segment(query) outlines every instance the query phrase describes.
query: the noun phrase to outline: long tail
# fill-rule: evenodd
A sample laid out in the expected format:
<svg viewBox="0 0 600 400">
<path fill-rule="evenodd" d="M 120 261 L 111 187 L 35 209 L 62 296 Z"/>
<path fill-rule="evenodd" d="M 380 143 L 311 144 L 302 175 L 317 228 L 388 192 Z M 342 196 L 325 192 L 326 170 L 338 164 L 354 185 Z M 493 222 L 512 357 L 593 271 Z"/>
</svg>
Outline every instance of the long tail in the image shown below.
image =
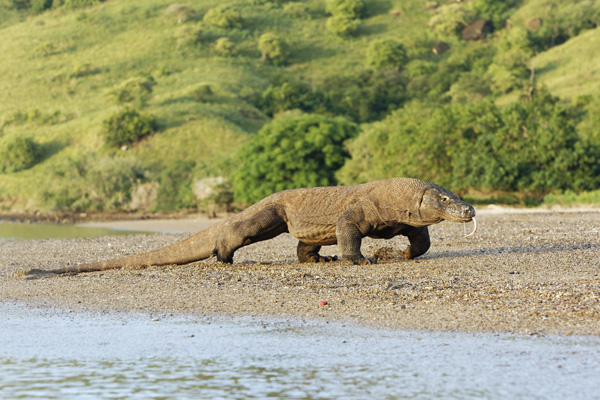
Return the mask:
<svg viewBox="0 0 600 400">
<path fill-rule="evenodd" d="M 209 228 L 181 241 L 175 243 L 169 246 L 148 252 L 124 257 L 91 263 L 69 266 L 52 270 L 47 270 L 33 269 L 17 272 L 16 276 L 23 279 L 35 279 L 59 274 L 91 272 L 130 267 L 140 267 L 185 264 L 209 258 L 214 248 L 215 242 L 221 231 L 220 226 L 222 222 L 214 225 Z"/>
</svg>

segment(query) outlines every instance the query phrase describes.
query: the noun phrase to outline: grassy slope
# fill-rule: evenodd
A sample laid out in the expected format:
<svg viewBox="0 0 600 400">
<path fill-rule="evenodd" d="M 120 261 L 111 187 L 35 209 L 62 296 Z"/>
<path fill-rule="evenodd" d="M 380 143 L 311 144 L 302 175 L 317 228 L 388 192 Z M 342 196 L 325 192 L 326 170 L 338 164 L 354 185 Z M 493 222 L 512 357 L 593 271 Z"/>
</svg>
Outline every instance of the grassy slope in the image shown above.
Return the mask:
<svg viewBox="0 0 600 400">
<path fill-rule="evenodd" d="M 600 91 L 600 53 L 598 49 L 600 45 L 600 29 L 597 28 L 583 33 L 565 43 L 538 55 L 532 60 L 535 66 L 539 82 L 548 88 L 551 93 L 563 98 L 574 98 L 580 95 L 597 95 Z"/>
<path fill-rule="evenodd" d="M 194 48 L 178 49 L 177 38 L 185 28 L 202 26 L 201 18 L 207 10 L 224 2 L 218 1 L 188 2 L 196 11 L 196 18 L 182 24 L 164 12 L 172 1 L 158 0 L 143 2 L 125 0 L 107 2 L 93 8 L 73 11 L 53 10 L 0 30 L 0 52 L 4 59 L 0 66 L 0 124 L 11 119 L 15 114 L 39 110 L 44 114 L 60 111 L 59 119 L 53 125 L 34 122 L 6 124 L 0 135 L 29 135 L 44 146 L 45 160 L 29 170 L 3 175 L 0 181 L 0 200 L 5 208 L 44 208 L 39 189 L 49 186 L 48 171 L 72 157 L 111 153 L 102 149 L 101 124 L 116 108 L 107 93 L 122 82 L 141 73 L 152 75 L 158 82 L 147 111 L 157 114 L 161 127 L 160 131 L 128 152 L 145 161 L 159 160 L 164 166 L 177 159 L 193 159 L 210 165 L 233 151 L 269 119 L 239 97 L 241 92 L 260 92 L 269 84 L 269 76 L 277 69 L 260 63 L 256 45 L 258 37 L 266 31 L 275 31 L 284 36 L 292 49 L 292 61 L 286 69 L 306 78 L 319 80 L 345 69 L 363 68 L 366 42 L 381 35 L 406 36 L 415 24 L 423 24 L 427 15 L 417 0 L 406 2 L 372 1 L 371 15 L 363 26 L 363 35 L 356 40 L 344 41 L 333 39 L 325 34 L 324 2 L 316 0 L 306 2 L 313 17 L 308 19 L 291 18 L 280 8 L 251 5 L 246 1 L 232 0 L 225 3 L 238 6 L 245 20 L 242 30 L 211 30 L 212 37 L 229 36 L 239 49 L 239 56 L 227 58 L 217 56 L 209 43 Z M 193 89 L 204 83 L 210 84 L 214 92 L 207 102 L 198 102 L 192 97 Z M 401 4 L 410 13 L 395 19 L 386 13 L 395 3 Z M 420 8 L 420 20 L 408 6 Z"/>
<path fill-rule="evenodd" d="M 329 37 L 325 32 L 324 0 L 307 0 L 313 18 L 303 19 L 291 18 L 280 8 L 251 4 L 246 0 L 183 2 L 196 10 L 196 19 L 180 24 L 164 12 L 173 1 L 161 0 L 138 1 L 122 0 L 107 2 L 93 8 L 73 11 L 51 11 L 8 26 L 0 24 L 0 54 L 4 55 L 0 68 L 0 126 L 17 112 L 28 112 L 38 108 L 42 113 L 61 112 L 54 125 L 31 122 L 5 125 L 0 135 L 18 134 L 32 136 L 43 145 L 45 156 L 43 161 L 31 169 L 17 173 L 0 175 L 0 206 L 15 208 L 44 208 L 39 190 L 48 184 L 47 171 L 75 156 L 112 155 L 101 147 L 101 122 L 116 109 L 107 92 L 125 80 L 143 73 L 152 75 L 158 82 L 147 110 L 157 115 L 162 129 L 128 152 L 149 165 L 154 159 L 165 165 L 177 159 L 193 159 L 211 165 L 233 151 L 269 119 L 239 97 L 241 92 L 262 92 L 277 69 L 259 63 L 256 43 L 259 36 L 266 31 L 275 31 L 286 39 L 292 49 L 291 63 L 284 69 L 308 80 L 318 81 L 328 76 L 363 68 L 365 52 L 369 41 L 383 37 L 397 38 L 407 43 L 433 37 L 426 27 L 429 14 L 421 0 L 370 0 L 370 15 L 364 20 L 359 38 L 343 41 Z M 598 31 L 592 31 L 536 57 L 537 78 L 557 94 L 568 97 L 585 93 L 598 93 L 598 56 L 590 50 L 594 41 L 600 40 Z M 240 51 L 237 57 L 217 57 L 209 42 L 197 48 L 178 49 L 177 38 L 184 29 L 201 25 L 201 18 L 208 9 L 222 3 L 237 5 L 245 19 L 243 30 L 212 30 L 213 39 L 228 35 Z M 524 21 L 546 0 L 528 0 L 514 17 Z M 192 96 L 194 89 L 204 83 L 210 84 L 214 92 L 207 102 L 197 102 Z M 392 17 L 388 11 L 393 8 L 403 11 L 399 17 Z"/>
</svg>

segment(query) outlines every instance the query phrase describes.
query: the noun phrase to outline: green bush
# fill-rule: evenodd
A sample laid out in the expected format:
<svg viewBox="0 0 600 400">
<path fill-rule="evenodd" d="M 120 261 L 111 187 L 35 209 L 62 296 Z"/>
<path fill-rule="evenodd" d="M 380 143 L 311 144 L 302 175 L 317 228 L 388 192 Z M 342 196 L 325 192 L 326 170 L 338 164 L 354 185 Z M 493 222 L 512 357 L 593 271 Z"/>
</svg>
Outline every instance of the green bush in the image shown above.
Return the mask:
<svg viewBox="0 0 600 400">
<path fill-rule="evenodd" d="M 318 88 L 323 94 L 323 108 L 334 115 L 343 115 L 357 122 L 365 122 L 380 119 L 387 113 L 401 106 L 406 99 L 406 92 L 403 77 L 397 73 L 380 72 L 368 70 L 356 75 L 340 76 L 333 76 L 325 80 Z"/>
<path fill-rule="evenodd" d="M 105 144 L 110 147 L 119 147 L 136 142 L 143 137 L 148 135 L 154 131 L 156 127 L 156 120 L 154 116 L 150 114 L 142 114 L 131 108 L 126 109 L 112 114 L 103 124 L 103 132 Z"/>
<path fill-rule="evenodd" d="M 194 88 L 192 92 L 192 97 L 196 100 L 200 102 L 204 102 L 208 100 L 214 93 L 211 86 L 208 84 L 201 84 Z"/>
<path fill-rule="evenodd" d="M 500 30 L 504 28 L 506 24 L 506 21 L 515 9 L 521 2 L 521 0 L 506 0 L 502 1 L 492 0 L 475 0 L 468 4 L 474 15 L 476 15 L 478 19 L 487 19 L 492 21 L 494 26 L 495 30 Z"/>
<path fill-rule="evenodd" d="M 175 37 L 177 44 L 177 49 L 183 49 L 203 44 L 207 42 L 211 39 L 209 34 L 204 30 L 202 28 L 188 25 L 184 25 L 175 31 Z"/>
<path fill-rule="evenodd" d="M 286 4 L 283 8 L 284 13 L 294 18 L 301 19 L 310 19 L 311 17 L 310 11 L 308 7 L 304 4 L 299 2 L 292 2 Z"/>
<path fill-rule="evenodd" d="M 233 8 L 226 6 L 219 6 L 208 10 L 203 19 L 204 23 L 210 26 L 226 29 L 241 28 L 243 23 L 243 19 L 239 11 Z"/>
<path fill-rule="evenodd" d="M 222 37 L 224 38 L 219 38 L 215 43 L 215 51 L 221 55 L 224 56 L 231 56 L 235 54 L 236 50 L 235 46 L 232 41 L 228 38 L 226 37 Z"/>
<path fill-rule="evenodd" d="M 15 172 L 30 168 L 37 163 L 40 155 L 39 146 L 30 138 L 16 135 L 12 135 L 0 139 L 0 172 L 7 173 Z"/>
<path fill-rule="evenodd" d="M 326 27 L 327 31 L 336 36 L 342 38 L 347 38 L 356 35 L 358 31 L 360 24 L 360 20 L 347 17 L 342 15 L 340 16 L 336 15 L 331 17 L 327 19 L 326 23 Z"/>
<path fill-rule="evenodd" d="M 512 104 L 501 110 L 489 101 L 474 104 L 428 105 L 418 102 L 393 113 L 383 121 L 368 126 L 362 135 L 350 144 L 351 157 L 338 174 L 344 184 L 395 176 L 410 176 L 432 181 L 463 192 L 472 189 L 488 191 L 517 191 L 538 195 L 557 190 L 592 190 L 600 188 L 600 148 L 592 143 L 581 139 L 576 132 L 571 110 L 561 106 L 558 100 L 542 93 L 535 95 L 533 101 Z"/>
<path fill-rule="evenodd" d="M 351 19 L 358 19 L 364 16 L 365 10 L 365 3 L 361 0 L 326 0 L 326 12 L 334 16 L 345 17 Z"/>
<path fill-rule="evenodd" d="M 281 65 L 287 61 L 288 53 L 287 45 L 281 37 L 273 33 L 269 32 L 261 35 L 258 40 L 258 48 L 261 53 L 261 62 L 270 62 L 277 65 Z"/>
<path fill-rule="evenodd" d="M 403 68 L 408 59 L 406 50 L 402 43 L 392 39 L 385 39 L 376 41 L 370 43 L 367 52 L 367 59 L 368 65 L 377 70 L 382 69 L 392 69 L 399 70 Z"/>
<path fill-rule="evenodd" d="M 357 132 L 357 126 L 341 117 L 330 118 L 316 114 L 289 113 L 281 115 L 263 128 L 250 142 L 242 147 L 238 155 L 239 165 L 232 177 L 234 196 L 237 201 L 248 204 L 253 203 L 275 192 L 290 188 L 332 185 L 336 184 L 335 171 L 342 166 L 347 156 L 343 143 L 348 139 L 355 136 Z"/>
<path fill-rule="evenodd" d="M 150 76 L 148 77 L 137 77 L 129 79 L 124 82 L 116 88 L 111 91 L 110 94 L 117 105 L 132 105 L 138 108 L 143 108 L 152 97 L 153 89 L 157 82 Z"/>
<path fill-rule="evenodd" d="M 459 34 L 461 30 L 471 22 L 474 18 L 471 11 L 462 3 L 452 3 L 443 5 L 436 8 L 434 13 L 428 22 L 429 27 L 436 31 L 443 33 L 449 36 L 453 36 Z"/>
<path fill-rule="evenodd" d="M 264 112 L 271 117 L 280 112 L 294 109 L 298 109 L 304 111 L 309 112 L 319 108 L 323 101 L 320 93 L 312 90 L 309 85 L 301 81 L 293 80 L 285 81 L 279 84 L 271 84 L 266 88 L 258 102 L 257 106 Z"/>
</svg>

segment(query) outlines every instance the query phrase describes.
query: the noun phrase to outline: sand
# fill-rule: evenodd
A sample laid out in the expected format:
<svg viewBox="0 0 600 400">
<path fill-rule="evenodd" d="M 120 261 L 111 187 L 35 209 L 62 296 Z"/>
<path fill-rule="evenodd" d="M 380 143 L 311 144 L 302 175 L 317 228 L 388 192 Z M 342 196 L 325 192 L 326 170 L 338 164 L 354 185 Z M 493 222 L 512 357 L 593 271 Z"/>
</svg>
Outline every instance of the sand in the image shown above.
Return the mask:
<svg viewBox="0 0 600 400">
<path fill-rule="evenodd" d="M 286 233 L 273 240 L 251 245 L 236 252 L 234 265 L 226 265 L 210 260 L 188 265 L 107 271 L 34 280 L 19 280 L 14 273 L 29 268 L 53 269 L 68 264 L 94 261 L 155 249 L 185 238 L 190 234 L 158 234 L 72 239 L 13 241 L 0 242 L 0 301 L 25 303 L 37 307 L 63 308 L 75 311 L 138 311 L 153 314 L 173 314 L 251 316 L 338 321 L 408 330 L 483 332 L 508 332 L 530 334 L 600 335 L 600 210 L 525 212 L 489 209 L 478 213 L 479 229 L 475 235 L 464 239 L 463 225 L 446 222 L 430 227 L 433 245 L 426 255 L 416 260 L 383 262 L 365 266 L 356 266 L 341 262 L 302 265 L 295 260 L 296 241 Z M 363 253 L 370 257 L 381 247 L 403 249 L 408 241 L 401 237 L 390 240 L 364 240 Z M 205 226 L 212 221 L 199 220 L 192 224 L 184 220 L 185 227 Z M 339 253 L 337 246 L 328 246 L 321 253 L 331 255 Z"/>
</svg>

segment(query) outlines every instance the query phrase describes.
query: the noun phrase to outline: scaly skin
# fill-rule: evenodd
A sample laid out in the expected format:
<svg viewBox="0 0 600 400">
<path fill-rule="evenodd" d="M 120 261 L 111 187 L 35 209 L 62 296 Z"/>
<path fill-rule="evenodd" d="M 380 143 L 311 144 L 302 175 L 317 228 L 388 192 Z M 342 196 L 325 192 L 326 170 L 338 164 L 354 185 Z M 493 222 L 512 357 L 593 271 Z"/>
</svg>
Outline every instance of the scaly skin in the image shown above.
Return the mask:
<svg viewBox="0 0 600 400">
<path fill-rule="evenodd" d="M 321 246 L 337 244 L 341 250 L 343 260 L 358 264 L 370 262 L 360 252 L 361 241 L 363 237 L 386 239 L 399 235 L 408 237 L 410 244 L 402 253 L 404 259 L 411 259 L 422 255 L 429 249 L 430 241 L 427 226 L 446 220 L 454 222 L 469 222 L 475 215 L 475 210 L 456 195 L 436 184 L 409 178 L 392 178 L 359 185 L 294 189 L 275 193 L 260 201 L 243 211 L 187 239 L 166 247 L 146 253 L 105 261 L 67 267 L 49 271 L 31 270 L 28 274 L 45 273 L 59 274 L 98 271 L 126 267 L 140 267 L 191 263 L 216 255 L 219 262 L 232 263 L 235 250 L 258 241 L 266 240 L 287 232 L 299 240 L 297 252 L 300 262 L 319 262 L 335 260 L 335 257 L 324 257 L 317 254 Z"/>
</svg>

